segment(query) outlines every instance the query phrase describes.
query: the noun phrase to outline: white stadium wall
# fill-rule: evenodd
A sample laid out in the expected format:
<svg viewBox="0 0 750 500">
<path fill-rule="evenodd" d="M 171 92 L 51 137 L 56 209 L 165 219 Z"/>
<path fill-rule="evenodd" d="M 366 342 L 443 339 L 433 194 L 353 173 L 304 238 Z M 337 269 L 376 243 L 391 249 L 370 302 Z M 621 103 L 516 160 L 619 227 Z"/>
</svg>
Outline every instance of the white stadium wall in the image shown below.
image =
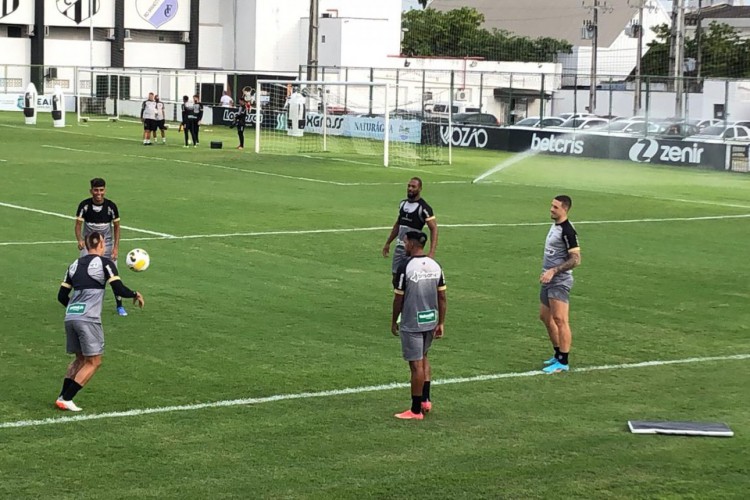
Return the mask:
<svg viewBox="0 0 750 500">
<path fill-rule="evenodd" d="M 110 28 L 115 26 L 115 16 L 114 1 L 99 1 L 99 10 L 91 17 L 88 11 L 88 2 L 82 2 L 82 7 L 79 18 L 72 1 L 68 0 L 45 0 L 45 17 L 44 24 L 48 26 L 69 27 L 88 27 L 91 23 L 96 28 Z M 30 0 L 25 0 L 29 3 L 34 3 Z"/>
<path fill-rule="evenodd" d="M 125 42 L 125 68 L 172 68 L 177 69 L 185 67 L 185 46 L 181 44 L 151 43 Z"/>
<path fill-rule="evenodd" d="M 23 1 L 20 1 L 17 9 L 11 13 L 1 18 L 0 19 L 0 24 L 25 25 L 30 25 L 34 24 L 34 2 L 30 0 Z"/>
</svg>

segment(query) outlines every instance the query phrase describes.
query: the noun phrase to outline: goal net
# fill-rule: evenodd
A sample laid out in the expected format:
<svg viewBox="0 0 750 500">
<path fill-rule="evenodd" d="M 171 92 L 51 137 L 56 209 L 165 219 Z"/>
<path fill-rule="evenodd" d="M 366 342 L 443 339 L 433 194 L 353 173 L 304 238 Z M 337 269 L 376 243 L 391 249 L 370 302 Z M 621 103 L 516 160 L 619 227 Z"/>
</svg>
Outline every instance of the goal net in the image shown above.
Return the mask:
<svg viewBox="0 0 750 500">
<path fill-rule="evenodd" d="M 78 122 L 99 121 L 117 121 L 120 116 L 120 106 L 118 100 L 128 98 L 130 91 L 129 78 L 118 74 L 100 73 L 82 68 L 77 75 L 77 114 Z"/>
<path fill-rule="evenodd" d="M 429 137 L 440 133 L 431 131 L 437 129 L 424 127 L 419 101 L 409 102 L 408 89 L 383 83 L 270 80 L 258 80 L 255 92 L 251 99 L 253 121 L 256 125 L 256 153 L 326 155 L 340 160 L 377 165 L 412 165 L 430 162 L 444 162 L 440 137 Z M 397 101 L 400 108 L 394 108 Z"/>
</svg>

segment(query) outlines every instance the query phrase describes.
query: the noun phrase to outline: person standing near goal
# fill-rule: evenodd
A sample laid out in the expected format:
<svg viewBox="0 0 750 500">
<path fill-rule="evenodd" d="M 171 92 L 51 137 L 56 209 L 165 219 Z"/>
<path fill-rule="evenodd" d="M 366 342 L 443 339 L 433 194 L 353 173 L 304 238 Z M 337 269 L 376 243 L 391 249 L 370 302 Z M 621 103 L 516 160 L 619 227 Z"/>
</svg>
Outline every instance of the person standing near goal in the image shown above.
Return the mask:
<svg viewBox="0 0 750 500">
<path fill-rule="evenodd" d="M 91 197 L 80 202 L 77 209 L 74 231 L 80 252 L 80 257 L 87 255 L 85 240 L 88 235 L 94 232 L 103 235 L 105 243 L 105 251 L 103 255 L 116 264 L 119 252 L 120 230 L 120 219 L 118 207 L 113 201 L 105 198 L 106 190 L 106 181 L 101 178 L 95 178 L 90 180 L 90 191 Z M 115 294 L 117 313 L 121 316 L 127 316 L 127 312 L 123 305 L 121 297 Z"/>
<path fill-rule="evenodd" d="M 572 343 L 572 334 L 569 323 L 569 295 L 574 282 L 572 270 L 580 264 L 581 258 L 577 232 L 568 219 L 568 213 L 572 205 L 571 197 L 564 195 L 558 195 L 551 202 L 550 214 L 554 222 L 546 237 L 543 261 L 543 269 L 539 279 L 541 284 L 540 297 L 540 320 L 544 323 L 554 350 L 554 355 L 543 363 L 547 366 L 542 370 L 549 374 L 569 371 L 569 354 Z"/>
<path fill-rule="evenodd" d="M 239 146 L 236 148 L 239 150 L 244 150 L 244 133 L 246 125 L 246 119 L 248 114 L 245 104 L 244 98 L 240 98 L 239 102 L 239 106 L 235 113 L 234 121 L 234 125 L 237 130 L 239 141 Z"/>
<path fill-rule="evenodd" d="M 165 121 L 165 108 L 164 103 L 160 101 L 158 94 L 154 98 L 156 103 L 155 110 L 155 120 L 154 124 L 153 137 L 155 143 L 157 140 L 157 130 L 160 130 L 161 134 L 162 144 L 166 144 L 165 130 L 167 129 Z"/>
<path fill-rule="evenodd" d="M 394 239 L 397 239 L 397 244 L 393 254 L 392 267 L 393 282 L 395 287 L 397 270 L 407 258 L 404 246 L 404 236 L 407 232 L 415 230 L 420 232 L 427 224 L 430 234 L 430 248 L 428 256 L 434 258 L 438 240 L 438 229 L 433 209 L 421 196 L 423 181 L 418 177 L 412 177 L 407 186 L 407 199 L 401 201 L 399 207 L 399 215 L 382 249 L 382 254 L 385 259 L 389 256 L 390 246 Z"/>
<path fill-rule="evenodd" d="M 199 102 L 199 97 L 197 94 L 193 96 L 193 102 L 188 107 L 189 112 L 187 116 L 187 120 L 194 147 L 197 147 L 199 143 L 199 127 L 200 127 L 203 115 L 203 105 Z"/>
<path fill-rule="evenodd" d="M 155 132 L 156 128 L 155 119 L 156 121 L 156 102 L 154 98 L 154 93 L 150 92 L 148 95 L 148 99 L 142 103 L 141 116 L 141 120 L 143 124 L 143 145 L 147 146 L 151 145 L 151 133 L 154 132 L 154 137 L 156 136 Z"/>
<path fill-rule="evenodd" d="M 56 405 L 59 409 L 77 412 L 82 410 L 72 400 L 87 383 L 101 365 L 101 358 L 104 351 L 104 335 L 101 323 L 101 313 L 106 286 L 110 284 L 116 295 L 132 299 L 141 309 L 144 305 L 144 298 L 140 293 L 129 289 L 121 282 L 115 263 L 104 255 L 106 250 L 106 238 L 98 232 L 91 232 L 86 236 L 85 243 L 87 254 L 79 258 L 69 266 L 58 292 L 58 301 L 66 308 L 65 323 L 67 352 L 76 356 L 68 367 Z M 69 297 L 72 289 L 73 296 Z"/>
</svg>

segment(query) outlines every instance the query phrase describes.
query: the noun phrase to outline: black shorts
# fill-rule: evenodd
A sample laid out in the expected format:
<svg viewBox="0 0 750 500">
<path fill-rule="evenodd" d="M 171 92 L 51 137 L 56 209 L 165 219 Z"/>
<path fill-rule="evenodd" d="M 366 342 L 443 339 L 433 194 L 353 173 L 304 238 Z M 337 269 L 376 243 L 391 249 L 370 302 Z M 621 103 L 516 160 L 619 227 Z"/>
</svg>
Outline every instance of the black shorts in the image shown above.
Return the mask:
<svg viewBox="0 0 750 500">
<path fill-rule="evenodd" d="M 167 128 L 165 124 L 165 120 L 161 119 L 163 120 L 156 120 L 155 123 L 155 127 L 157 128 L 152 129 L 155 131 L 158 127 L 158 129 L 163 131 L 167 130 Z"/>
<path fill-rule="evenodd" d="M 155 131 L 156 129 L 156 121 L 152 119 L 144 119 L 144 131 Z"/>
</svg>

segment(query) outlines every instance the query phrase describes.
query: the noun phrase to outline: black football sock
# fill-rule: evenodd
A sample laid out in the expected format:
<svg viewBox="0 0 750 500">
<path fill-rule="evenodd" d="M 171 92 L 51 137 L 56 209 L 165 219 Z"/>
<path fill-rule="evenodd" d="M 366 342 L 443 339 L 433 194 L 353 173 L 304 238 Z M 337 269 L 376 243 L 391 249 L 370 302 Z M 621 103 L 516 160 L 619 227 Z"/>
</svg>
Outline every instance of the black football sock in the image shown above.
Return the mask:
<svg viewBox="0 0 750 500">
<path fill-rule="evenodd" d="M 73 379 L 65 377 L 63 382 L 62 389 L 59 395 L 59 396 L 63 396 L 63 395 L 70 385 L 71 382 L 73 382 Z"/>
<path fill-rule="evenodd" d="M 119 307 L 123 307 L 123 303 L 122 298 L 123 297 L 115 296 L 116 300 L 116 305 L 119 309 Z"/>
<path fill-rule="evenodd" d="M 70 402 L 83 387 L 79 384 L 72 379 L 68 387 L 62 395 L 63 399 Z"/>
<path fill-rule="evenodd" d="M 421 413 L 421 407 L 422 397 L 421 395 L 417 396 L 412 395 L 412 404 L 411 409 L 412 413 L 419 414 Z"/>
<path fill-rule="evenodd" d="M 422 401 L 426 402 L 431 400 L 430 399 L 430 381 L 425 381 L 423 386 L 423 390 Z"/>
<path fill-rule="evenodd" d="M 560 355 L 559 362 L 564 365 L 568 365 L 568 359 L 569 353 L 567 352 L 561 352 Z"/>
<path fill-rule="evenodd" d="M 560 348 L 557 346 L 555 346 L 554 349 L 555 353 L 554 355 L 555 359 L 559 360 L 561 355 Z"/>
</svg>

